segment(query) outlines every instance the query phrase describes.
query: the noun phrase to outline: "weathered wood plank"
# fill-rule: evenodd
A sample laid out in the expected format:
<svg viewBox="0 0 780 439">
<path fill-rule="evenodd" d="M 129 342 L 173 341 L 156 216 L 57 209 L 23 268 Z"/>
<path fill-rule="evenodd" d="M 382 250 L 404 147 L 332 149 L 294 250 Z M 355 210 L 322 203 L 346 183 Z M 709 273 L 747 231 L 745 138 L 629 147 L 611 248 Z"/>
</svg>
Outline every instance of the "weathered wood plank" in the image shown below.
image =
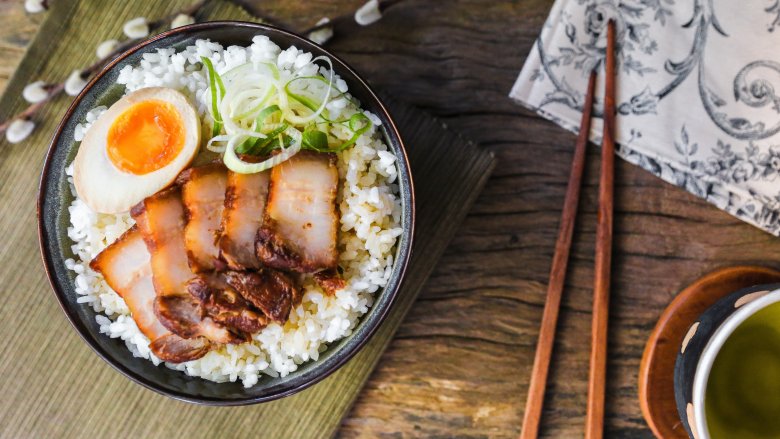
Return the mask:
<svg viewBox="0 0 780 439">
<path fill-rule="evenodd" d="M 450 127 L 498 154 L 498 167 L 433 277 L 343 426 L 342 434 L 349 437 L 370 434 L 445 435 L 513 437 L 518 434 L 549 267 L 575 137 L 517 106 L 505 97 L 551 6 L 551 1 L 495 2 L 482 1 L 402 2 L 375 27 L 358 30 L 359 38 L 334 40 L 332 47 L 379 85 L 445 119 Z M 607 437 L 649 437 L 636 400 L 636 375 L 644 342 L 661 310 L 681 287 L 713 268 L 740 262 L 765 263 L 765 256 L 778 248 L 778 242 L 769 235 L 749 227 L 704 202 L 621 161 L 616 168 L 616 224 L 607 413 Z M 591 152 L 578 225 L 543 425 L 544 437 L 582 437 L 587 385 L 588 352 L 597 194 L 598 153 Z"/>
</svg>

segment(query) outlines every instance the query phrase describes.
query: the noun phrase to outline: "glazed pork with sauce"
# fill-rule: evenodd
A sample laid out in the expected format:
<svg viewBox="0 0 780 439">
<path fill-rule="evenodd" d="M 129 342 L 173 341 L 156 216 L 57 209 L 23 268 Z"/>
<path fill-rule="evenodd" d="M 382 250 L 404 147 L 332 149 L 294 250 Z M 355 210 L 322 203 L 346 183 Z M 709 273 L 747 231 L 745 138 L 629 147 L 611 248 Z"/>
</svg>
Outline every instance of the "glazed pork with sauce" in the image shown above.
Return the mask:
<svg viewBox="0 0 780 439">
<path fill-rule="evenodd" d="M 195 272 L 207 272 L 212 271 L 223 265 L 219 258 L 218 244 L 220 224 L 223 214 L 223 209 L 227 184 L 227 170 L 220 162 L 207 165 L 188 169 L 182 172 L 176 180 L 181 187 L 183 201 L 186 211 L 186 222 L 184 236 L 186 249 L 190 267 Z"/>
<path fill-rule="evenodd" d="M 284 325 L 293 309 L 302 302 L 300 276 L 311 274 L 329 295 L 345 286 L 337 271 L 338 212 L 336 204 L 338 177 L 334 155 L 303 152 L 267 172 L 245 175 L 229 171 L 219 162 L 191 168 L 180 173 L 175 185 L 146 198 L 130 211 L 137 225 L 93 259 L 92 268 L 102 273 L 111 287 L 125 299 L 138 326 L 151 341 L 150 347 L 159 358 L 172 362 L 188 361 L 200 357 L 220 344 L 245 342 L 271 322 Z"/>
<path fill-rule="evenodd" d="M 151 262 L 154 285 L 157 295 L 154 305 L 155 313 L 165 327 L 172 332 L 185 338 L 203 336 L 217 343 L 234 343 L 239 341 L 237 337 L 205 314 L 199 301 L 188 292 L 187 286 L 196 276 L 190 268 L 185 247 L 185 213 L 180 191 L 178 187 L 172 187 L 147 198 L 130 211 L 138 226 L 151 256 Z"/>
<path fill-rule="evenodd" d="M 268 318 L 260 311 L 256 309 L 235 290 L 226 283 L 222 275 L 213 275 L 208 280 L 200 277 L 190 281 L 187 286 L 187 291 L 199 300 L 205 312 L 216 322 L 232 329 L 249 339 L 250 335 L 259 331 L 268 324 Z"/>
<path fill-rule="evenodd" d="M 324 270 L 335 269 L 338 263 L 337 239 L 338 229 L 338 214 L 336 202 L 339 177 L 334 154 L 302 152 L 272 169 L 264 222 L 258 233 L 256 247 L 258 257 L 264 265 L 281 270 L 302 273 L 313 273 Z"/>
<path fill-rule="evenodd" d="M 227 177 L 227 187 L 225 193 L 219 244 L 220 254 L 230 269 L 237 270 L 256 269 L 260 268 L 260 263 L 255 250 L 255 242 L 258 230 L 262 224 L 268 191 L 269 179 L 269 171 L 252 174 L 241 174 L 229 171 Z"/>
<path fill-rule="evenodd" d="M 291 308 L 300 304 L 302 296 L 299 289 L 290 277 L 278 271 L 270 269 L 263 269 L 257 272 L 228 272 L 224 274 L 227 283 L 237 291 L 243 298 L 259 309 L 272 320 L 283 325 L 287 321 Z"/>
<path fill-rule="evenodd" d="M 150 347 L 157 357 L 169 362 L 180 362 L 198 359 L 207 353 L 211 347 L 209 341 L 201 337 L 190 339 L 184 339 L 172 333 L 159 321 L 154 311 L 154 304 L 156 296 L 152 278 L 152 271 L 150 263 L 150 256 L 142 236 L 137 226 L 133 226 L 119 238 L 105 249 L 89 263 L 92 269 L 102 274 L 107 284 L 122 297 L 130 310 L 133 318 L 142 333 L 152 342 Z"/>
</svg>

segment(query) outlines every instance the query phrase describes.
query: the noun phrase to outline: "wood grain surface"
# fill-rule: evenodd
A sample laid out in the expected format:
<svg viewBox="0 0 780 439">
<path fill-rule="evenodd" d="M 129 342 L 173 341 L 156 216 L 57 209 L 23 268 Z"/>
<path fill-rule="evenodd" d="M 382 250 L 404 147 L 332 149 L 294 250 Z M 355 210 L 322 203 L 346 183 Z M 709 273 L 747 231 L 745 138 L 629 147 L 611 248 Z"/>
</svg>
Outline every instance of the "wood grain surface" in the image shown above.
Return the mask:
<svg viewBox="0 0 780 439">
<path fill-rule="evenodd" d="M 506 96 L 552 4 L 552 0 L 407 0 L 388 10 L 383 20 L 371 27 L 344 26 L 329 46 L 379 87 L 442 118 L 451 128 L 497 154 L 497 168 L 451 244 L 341 428 L 341 437 L 517 437 L 519 431 L 575 136 L 512 103 Z M 643 420 L 637 399 L 637 374 L 644 343 L 664 307 L 687 284 L 715 268 L 738 264 L 758 264 L 779 268 L 780 241 L 623 161 L 615 162 L 615 216 L 606 407 L 606 437 L 635 438 L 652 437 Z M 586 404 L 599 150 L 591 148 L 588 163 L 542 422 L 541 436 L 553 438 L 583 437 Z M 294 28 L 305 28 L 323 16 L 333 17 L 358 7 L 360 0 L 290 2 L 282 0 L 251 0 L 246 6 Z M 21 13 L 21 1 L 0 1 L 0 75 L 10 75 L 41 18 Z M 13 285 L 2 285 L 8 295 Z"/>
</svg>

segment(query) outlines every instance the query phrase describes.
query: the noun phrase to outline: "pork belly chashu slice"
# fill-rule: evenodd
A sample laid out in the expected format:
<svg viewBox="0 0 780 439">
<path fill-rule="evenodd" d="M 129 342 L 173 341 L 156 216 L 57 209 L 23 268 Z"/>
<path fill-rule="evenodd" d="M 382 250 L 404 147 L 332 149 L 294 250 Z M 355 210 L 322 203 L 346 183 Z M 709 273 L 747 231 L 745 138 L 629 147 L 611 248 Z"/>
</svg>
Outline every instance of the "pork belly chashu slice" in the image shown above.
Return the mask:
<svg viewBox="0 0 780 439">
<path fill-rule="evenodd" d="M 198 277 L 190 270 L 184 238 L 185 214 L 179 187 L 172 187 L 147 198 L 132 209 L 131 214 L 137 223 L 151 257 L 152 278 L 156 294 L 154 305 L 155 314 L 163 325 L 172 332 L 184 338 L 203 336 L 217 343 L 237 343 L 243 340 L 207 316 L 199 301 L 188 292 L 188 283 Z"/>
<path fill-rule="evenodd" d="M 181 185 L 182 197 L 186 213 L 186 223 L 184 231 L 184 239 L 190 268 L 197 273 L 212 271 L 224 266 L 219 257 L 219 249 L 217 244 L 227 185 L 227 169 L 220 163 L 213 163 L 207 165 L 188 169 L 182 172 L 176 180 Z"/>
<path fill-rule="evenodd" d="M 241 174 L 228 171 L 221 226 L 221 234 L 219 242 L 220 253 L 228 267 L 232 270 L 260 269 L 260 263 L 255 250 L 255 242 L 258 230 L 262 224 L 269 184 L 269 171 L 252 174 Z"/>
<path fill-rule="evenodd" d="M 300 304 L 302 297 L 301 291 L 289 276 L 281 272 L 271 269 L 262 269 L 258 271 L 242 272 L 227 271 L 223 275 L 226 282 L 246 300 L 260 310 L 270 319 L 282 325 L 287 321 L 292 308 Z"/>
<path fill-rule="evenodd" d="M 184 339 L 170 332 L 156 317 L 153 306 L 156 295 L 152 279 L 150 256 L 138 227 L 134 226 L 94 258 L 89 264 L 92 269 L 102 274 L 108 285 L 122 297 L 130 310 L 132 317 L 141 331 L 151 342 L 150 347 L 157 357 L 165 361 L 180 362 L 198 359 L 207 353 L 211 348 L 209 341 L 203 338 Z"/>
<path fill-rule="evenodd" d="M 240 294 L 227 284 L 221 275 L 213 275 L 207 279 L 201 278 L 194 279 L 188 283 L 188 292 L 201 301 L 207 314 L 217 322 L 245 334 L 245 338 L 249 339 L 249 334 L 256 333 L 268 325 L 268 319 L 264 314 L 256 309 Z"/>
<path fill-rule="evenodd" d="M 263 224 L 257 233 L 256 252 L 261 262 L 266 266 L 281 270 L 303 273 L 313 273 L 324 270 L 335 270 L 338 262 L 337 242 L 338 224 L 338 215 L 336 201 L 339 179 L 335 155 L 305 151 L 297 154 L 288 160 L 272 168 L 268 197 Z"/>
</svg>

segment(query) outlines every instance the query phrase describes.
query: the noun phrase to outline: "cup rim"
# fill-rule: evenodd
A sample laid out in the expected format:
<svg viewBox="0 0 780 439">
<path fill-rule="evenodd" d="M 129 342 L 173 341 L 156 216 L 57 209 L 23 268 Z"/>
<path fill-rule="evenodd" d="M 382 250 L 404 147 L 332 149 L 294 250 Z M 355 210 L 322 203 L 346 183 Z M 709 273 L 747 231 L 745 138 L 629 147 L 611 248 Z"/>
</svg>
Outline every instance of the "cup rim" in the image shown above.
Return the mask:
<svg viewBox="0 0 780 439">
<path fill-rule="evenodd" d="M 713 364 L 725 342 L 741 324 L 760 310 L 772 304 L 780 302 L 780 289 L 775 289 L 741 306 L 722 322 L 710 338 L 702 352 L 695 373 L 691 401 L 694 412 L 694 431 L 698 432 L 698 439 L 710 438 L 708 427 L 706 420 L 704 402 L 708 382 Z"/>
</svg>

